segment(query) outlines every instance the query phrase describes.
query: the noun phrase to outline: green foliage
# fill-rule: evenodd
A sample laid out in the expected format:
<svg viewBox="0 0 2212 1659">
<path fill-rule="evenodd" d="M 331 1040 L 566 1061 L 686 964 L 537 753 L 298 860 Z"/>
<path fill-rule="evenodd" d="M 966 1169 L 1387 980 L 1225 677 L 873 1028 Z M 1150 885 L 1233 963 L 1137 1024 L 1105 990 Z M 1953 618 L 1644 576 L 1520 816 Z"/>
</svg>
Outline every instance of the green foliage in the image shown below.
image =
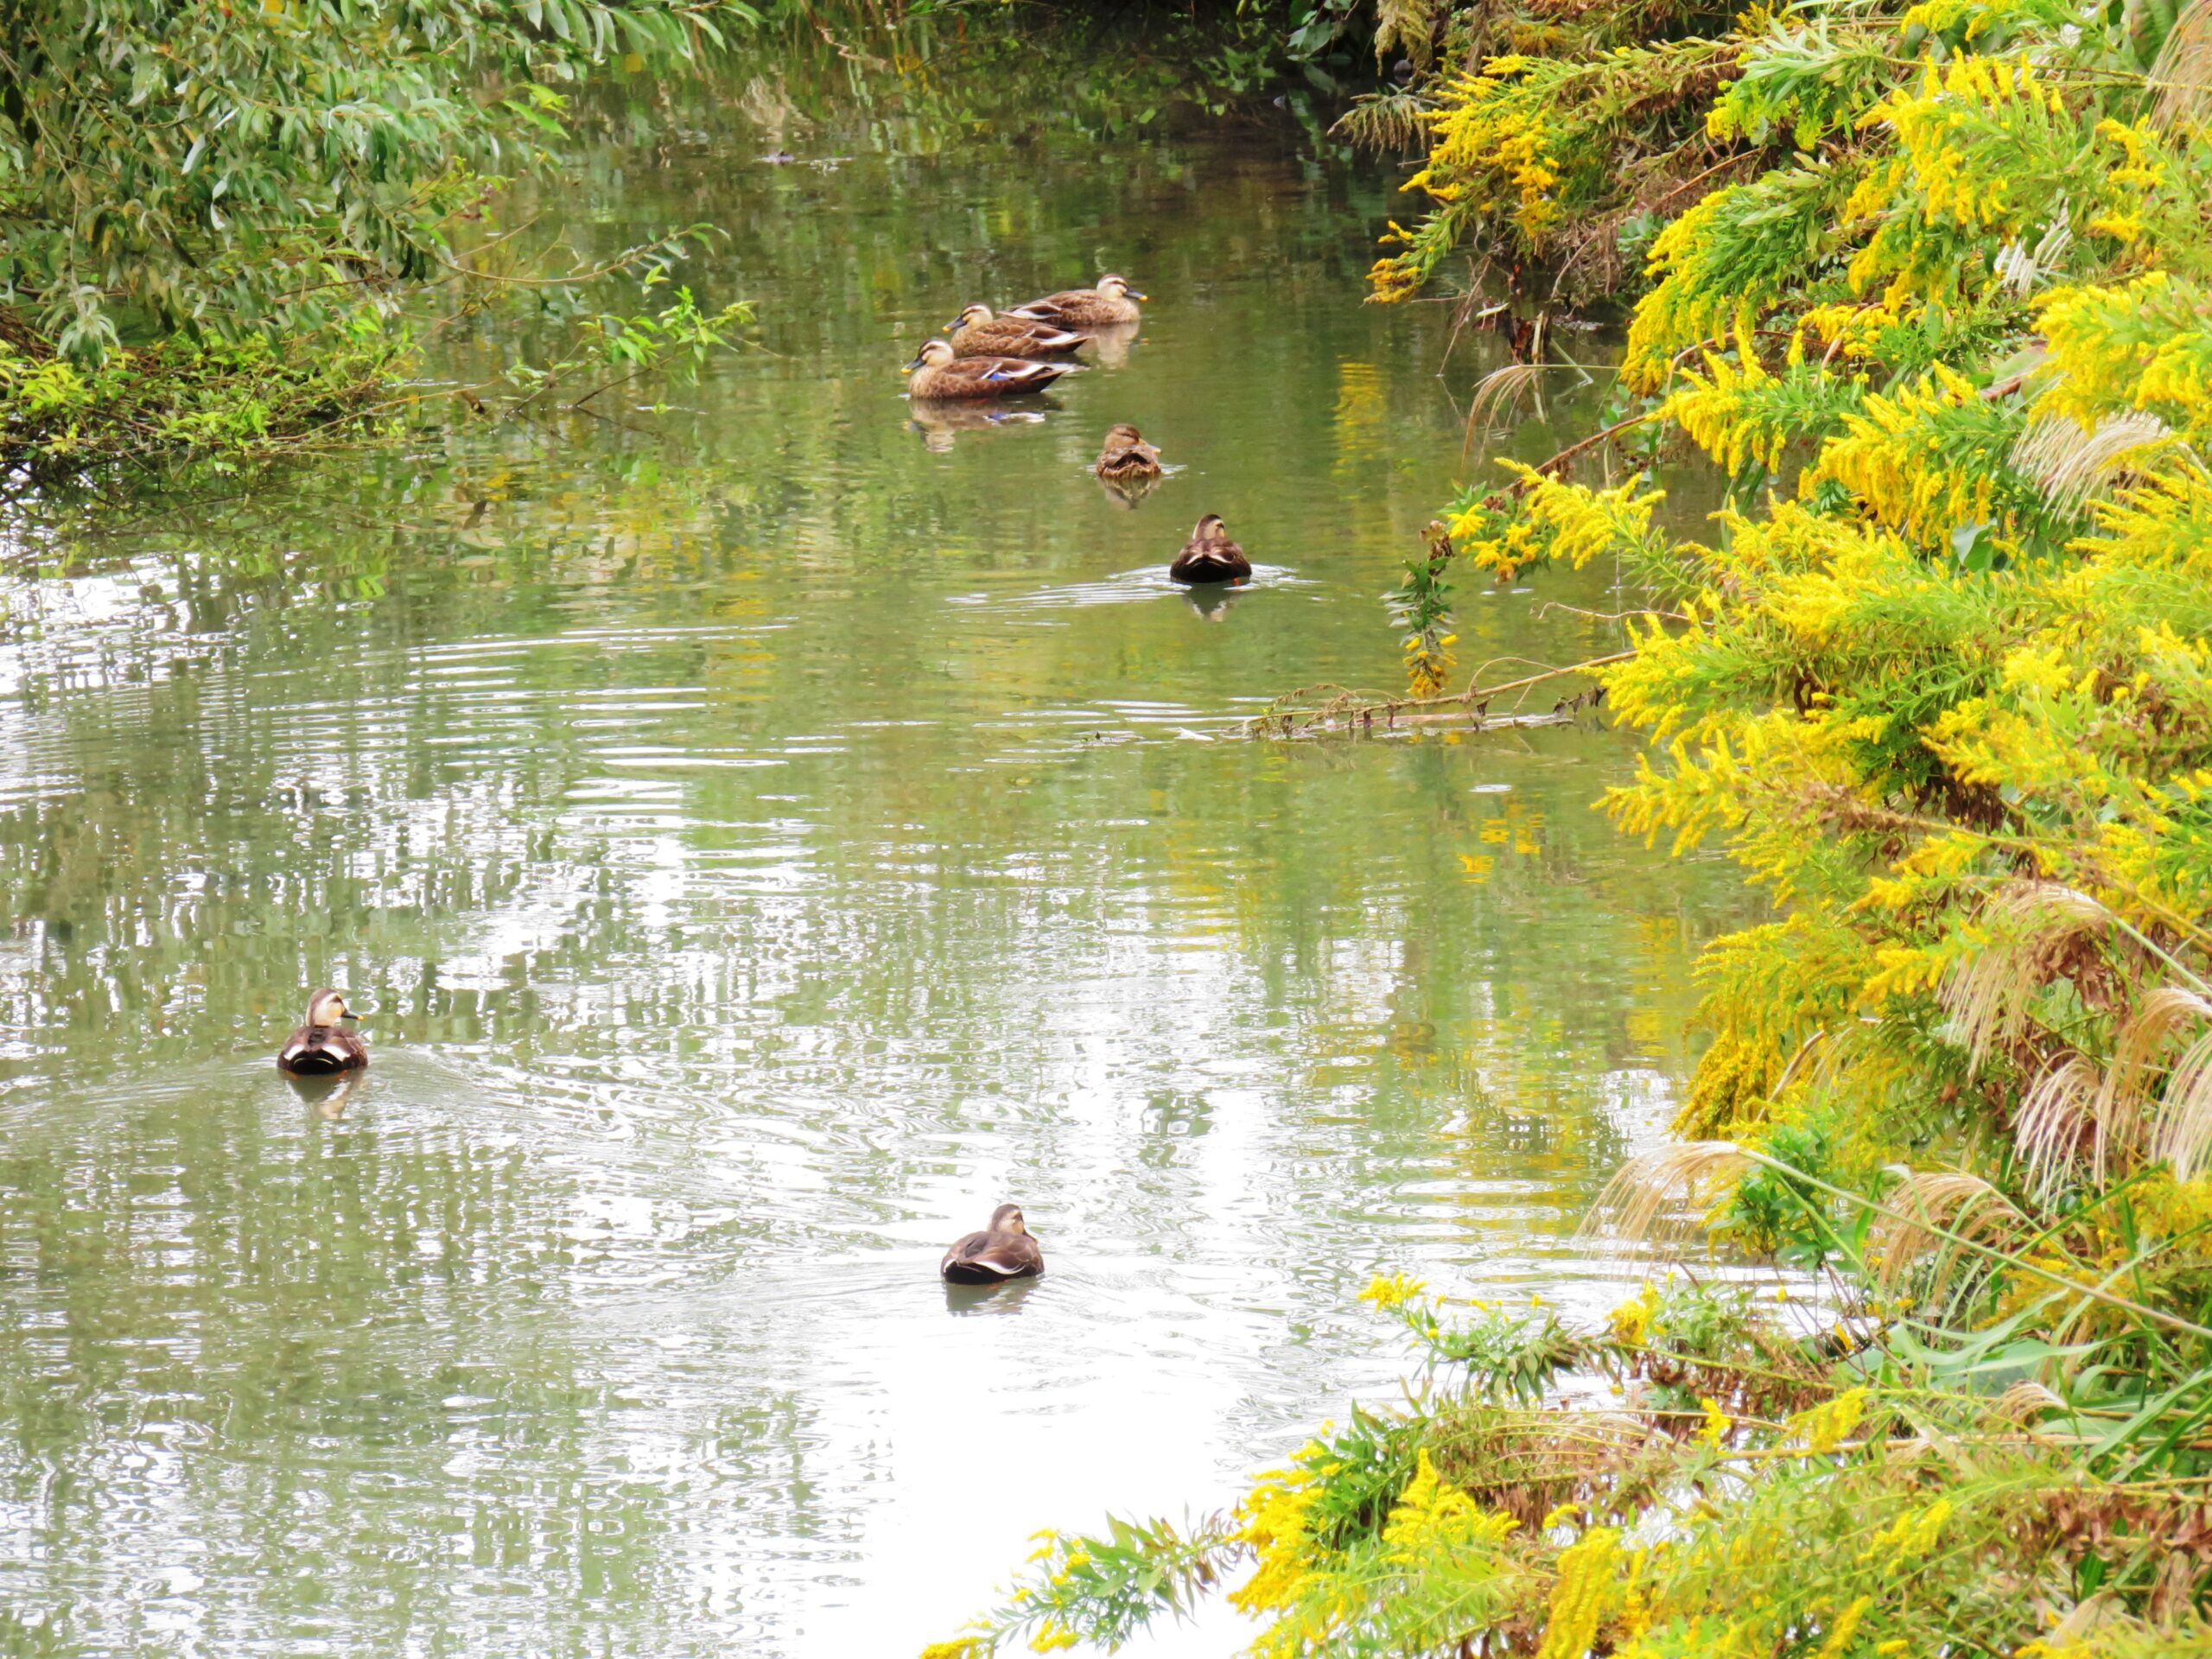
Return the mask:
<svg viewBox="0 0 2212 1659">
<path fill-rule="evenodd" d="M 390 424 L 406 399 L 394 394 L 417 329 L 402 309 L 439 285 L 480 304 L 492 281 L 522 293 L 576 288 L 644 264 L 654 274 L 683 243 L 680 233 L 588 270 L 516 270 L 507 240 L 478 232 L 506 178 L 552 162 L 564 138 L 569 86 L 610 65 L 681 71 L 721 42 L 727 24 L 756 19 L 741 0 L 324 0 L 173 7 L 139 0 L 85 0 L 60 6 L 0 3 L 0 451 L 41 483 L 100 465 L 261 454 Z M 633 367 L 692 365 L 746 315 L 741 306 L 707 318 L 686 297 L 670 312 L 595 320 L 604 356 Z"/>
<path fill-rule="evenodd" d="M 505 378 L 523 393 L 511 413 L 545 400 L 562 398 L 568 410 L 584 409 L 602 395 L 650 374 L 696 375 L 715 354 L 734 344 L 737 331 L 753 319 L 749 302 L 731 302 L 712 315 L 701 311 L 689 287 L 678 287 L 668 305 L 626 316 L 608 313 L 588 320 L 582 352 L 542 365 L 519 360 L 508 367 Z M 571 398 L 563 398 L 563 389 L 594 366 L 613 372 Z M 668 283 L 664 264 L 655 263 L 642 284 L 646 296 Z"/>
<path fill-rule="evenodd" d="M 1189 1611 L 1236 1558 L 1238 1548 L 1229 1522 L 1215 1516 L 1180 1529 L 1164 1521 L 1141 1523 L 1114 1517 L 1102 1535 L 1075 1537 L 1043 1532 L 1030 1559 L 1032 1581 L 1005 1606 L 977 1621 L 978 1634 L 930 1645 L 924 1659 L 982 1659 L 1007 1632 L 1025 1633 L 1033 1651 L 1074 1646 L 1079 1631 L 1090 1640 L 1116 1648 L 1161 1612 L 1177 1616 Z"/>
<path fill-rule="evenodd" d="M 449 226 L 510 172 L 539 163 L 561 135 L 562 85 L 620 55 L 678 64 L 721 41 L 723 23 L 753 16 L 738 0 L 270 0 L 262 4 L 175 6 L 146 0 L 6 1 L 0 11 L 0 298 L 73 362 L 96 364 L 125 341 L 183 333 L 309 332 L 427 275 L 449 257 Z"/>
<path fill-rule="evenodd" d="M 1592 302 L 1612 293 L 1625 274 L 1624 260 L 1708 165 L 1700 104 L 1735 48 L 1722 38 L 1731 10 L 1688 0 L 1652 0 L 1608 8 L 1480 0 L 1453 13 L 1434 78 L 1421 90 L 1417 121 L 1429 131 L 1427 164 L 1404 186 L 1429 198 L 1429 214 L 1409 232 L 1394 224 L 1385 243 L 1402 248 L 1373 267 L 1376 299 L 1403 299 L 1435 276 L 1455 252 L 1468 256 L 1472 286 L 1495 285 L 1540 304 Z M 1390 93 L 1357 106 L 1342 124 L 1344 132 L 1381 147 L 1401 143 L 1408 117 L 1392 111 Z"/>
<path fill-rule="evenodd" d="M 1562 1374 L 1584 1361 L 1584 1344 L 1560 1320 L 1556 1311 L 1535 1300 L 1523 1307 L 1476 1301 L 1477 1318 L 1463 1325 L 1446 1325 L 1432 1302 L 1417 1297 L 1398 1299 L 1398 1281 L 1378 1281 L 1368 1297 L 1396 1307 L 1409 1329 L 1427 1349 L 1432 1366 L 1450 1366 L 1477 1395 L 1526 1404 L 1538 1403 Z"/>
<path fill-rule="evenodd" d="M 373 328 L 333 329 L 314 353 L 287 353 L 263 335 L 197 342 L 179 337 L 84 365 L 54 354 L 34 355 L 0 346 L 0 461 L 26 468 L 34 482 L 66 476 L 88 465 L 155 461 L 180 454 L 249 452 L 282 436 L 295 444 L 342 427 L 357 431 L 375 410 L 405 359 L 406 343 Z"/>
</svg>

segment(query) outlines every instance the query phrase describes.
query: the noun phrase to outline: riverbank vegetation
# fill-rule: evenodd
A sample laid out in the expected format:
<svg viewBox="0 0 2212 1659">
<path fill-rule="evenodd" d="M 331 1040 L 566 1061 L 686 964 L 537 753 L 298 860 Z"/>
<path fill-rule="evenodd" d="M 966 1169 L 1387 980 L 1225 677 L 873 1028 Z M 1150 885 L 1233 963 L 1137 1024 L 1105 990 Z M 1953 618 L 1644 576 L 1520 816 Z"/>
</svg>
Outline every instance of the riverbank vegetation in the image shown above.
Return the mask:
<svg viewBox="0 0 2212 1659">
<path fill-rule="evenodd" d="M 513 3 L 156 5 L 137 0 L 0 6 L 0 214 L 9 229 L 0 263 L 0 461 L 34 485 L 105 467 L 203 455 L 242 456 L 368 428 L 410 400 L 395 393 L 429 323 L 410 304 L 443 289 L 462 313 L 512 289 L 567 308 L 579 325 L 574 353 L 518 371 L 518 403 L 598 366 L 620 371 L 693 362 L 746 320 L 741 302 L 703 311 L 687 293 L 657 294 L 634 316 L 587 309 L 582 290 L 617 274 L 653 283 L 697 226 L 585 269 L 563 257 L 557 236 L 520 259 L 524 225 L 495 230 L 486 214 L 510 181 L 556 163 L 576 82 L 613 67 L 680 73 L 756 16 L 737 0 L 524 0 Z"/>
<path fill-rule="evenodd" d="M 1773 1261 L 1786 1271 L 1755 1292 L 1739 1273 L 1656 1277 L 1598 1329 L 1573 1329 L 1541 1306 L 1467 1308 L 1399 1280 L 1370 1291 L 1413 1332 L 1427 1364 L 1410 1408 L 1325 1432 L 1222 1518 L 1048 1540 L 1006 1603 L 940 1654 L 1106 1642 L 1226 1584 L 1268 1655 L 2181 1654 L 2212 1633 L 2212 479 L 2211 10 L 1956 0 L 1710 11 L 1663 3 L 1607 10 L 1489 3 L 1431 22 L 1440 67 L 1422 93 L 1370 106 L 1370 127 L 1417 122 L 1429 146 L 1410 220 L 1373 272 L 1376 298 L 1401 302 L 1464 270 L 1470 308 L 1517 307 L 1517 354 L 1478 407 L 1541 380 L 1546 323 L 1617 297 L 1633 304 L 1612 416 L 1560 460 L 1470 486 L 1409 569 L 1407 658 L 1416 696 L 1450 702 L 1450 585 L 1607 561 L 1636 602 L 1628 655 L 1600 673 L 1607 707 L 1652 740 L 1640 777 L 1608 800 L 1619 827 L 1684 850 L 1717 842 L 1771 899 L 1771 918 L 1718 941 L 1702 959 L 1704 1052 L 1671 1147 L 1630 1166 L 1599 1217 L 1632 1243 Z M 1727 473 L 1728 505 L 1709 526 L 1677 524 L 1639 458 L 1695 452 Z"/>
</svg>

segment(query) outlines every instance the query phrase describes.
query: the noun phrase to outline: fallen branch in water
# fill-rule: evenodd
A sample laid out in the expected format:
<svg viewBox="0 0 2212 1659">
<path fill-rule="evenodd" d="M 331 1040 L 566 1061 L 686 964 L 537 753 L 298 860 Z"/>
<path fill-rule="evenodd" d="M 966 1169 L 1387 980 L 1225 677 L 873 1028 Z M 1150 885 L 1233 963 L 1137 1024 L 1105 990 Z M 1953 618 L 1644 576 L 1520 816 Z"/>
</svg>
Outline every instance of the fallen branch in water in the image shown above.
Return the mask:
<svg viewBox="0 0 2212 1659">
<path fill-rule="evenodd" d="M 1565 723 L 1579 710 L 1596 708 L 1603 700 L 1602 686 L 1560 700 L 1550 711 L 1490 716 L 1487 705 L 1495 696 L 1570 675 L 1585 674 L 1632 658 L 1633 651 L 1617 652 L 1490 686 L 1471 686 L 1459 693 L 1422 698 L 1385 698 L 1325 682 L 1299 688 L 1272 702 L 1266 711 L 1246 721 L 1246 735 L 1292 737 L 1338 728 L 1347 733 L 1372 731 L 1379 718 L 1385 732 L 1406 725 L 1465 722 L 1473 730 L 1516 728 Z M 1334 694 L 1316 707 L 1310 701 L 1324 693 Z"/>
</svg>

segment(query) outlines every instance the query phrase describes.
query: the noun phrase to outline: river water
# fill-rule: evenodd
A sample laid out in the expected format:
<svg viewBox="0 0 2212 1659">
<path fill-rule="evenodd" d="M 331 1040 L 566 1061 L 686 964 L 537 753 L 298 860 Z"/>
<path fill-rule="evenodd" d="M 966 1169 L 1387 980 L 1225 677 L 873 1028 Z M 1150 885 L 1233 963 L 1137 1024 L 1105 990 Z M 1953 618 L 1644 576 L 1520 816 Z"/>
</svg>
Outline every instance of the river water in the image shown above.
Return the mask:
<svg viewBox="0 0 2212 1659">
<path fill-rule="evenodd" d="M 757 301 L 756 341 L 652 411 L 634 391 L 549 426 L 446 414 L 391 448 L 341 453 L 253 488 L 11 519 L 0 728 L 0 1652 L 47 1656 L 908 1654 L 991 1599 L 1040 1527 L 1210 1507 L 1354 1397 L 1389 1400 L 1407 1357 L 1357 1293 L 1376 1270 L 1599 1311 L 1621 1294 L 1573 1229 L 1604 1177 L 1660 1131 L 1681 1085 L 1690 956 L 1727 917 L 1726 880 L 1616 836 L 1592 803 L 1633 766 L 1628 741 L 1594 727 L 1351 745 L 1247 741 L 1235 721 L 1301 682 L 1400 683 L 1385 594 L 1460 475 L 1464 395 L 1494 346 L 1448 340 L 1446 308 L 1359 304 L 1391 175 L 1327 156 L 1291 121 L 1197 124 L 1099 143 L 1065 121 L 925 122 L 880 100 L 813 93 L 810 124 L 761 85 L 709 135 L 601 151 L 535 211 L 587 251 L 694 219 L 728 232 L 680 269 L 705 302 Z M 1140 337 L 1017 419 L 969 427 L 917 420 L 894 366 L 960 306 L 1085 282 L 1111 265 L 1153 295 Z M 1460 599 L 1459 656 L 1504 676 L 1616 648 L 1608 600 L 1610 570 Z M 320 982 L 352 992 L 376 1059 L 358 1089 L 306 1100 L 270 1060 Z M 1013 1197 L 1045 1243 L 1047 1276 L 979 1300 L 938 1286 L 938 1253 Z M 1253 588 L 1204 607 L 1159 574 L 1202 512 L 1218 512 L 1263 569 Z M 1107 424 L 1135 420 L 1179 470 L 1132 510 L 1085 473 Z M 496 369 L 536 336 L 484 321 L 431 365 L 448 377 Z M 1572 391 L 1489 451 L 1541 455 L 1592 410 Z M 1154 1649 L 1221 1655 L 1237 1632 L 1215 1618 Z"/>
</svg>

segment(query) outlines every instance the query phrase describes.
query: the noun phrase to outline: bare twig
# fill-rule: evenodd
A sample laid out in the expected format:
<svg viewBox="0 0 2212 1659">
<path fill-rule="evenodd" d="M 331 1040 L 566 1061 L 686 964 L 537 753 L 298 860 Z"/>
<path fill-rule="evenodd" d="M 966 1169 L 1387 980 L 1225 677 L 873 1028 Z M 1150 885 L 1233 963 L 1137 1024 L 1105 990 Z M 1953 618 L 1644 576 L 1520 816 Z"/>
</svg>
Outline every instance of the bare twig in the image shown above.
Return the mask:
<svg viewBox="0 0 2212 1659">
<path fill-rule="evenodd" d="M 1487 716 L 1486 705 L 1493 696 L 1570 675 L 1581 674 L 1633 658 L 1635 652 L 1622 652 L 1490 686 L 1471 686 L 1462 692 L 1424 698 L 1389 698 L 1356 693 L 1344 687 L 1327 683 L 1300 688 L 1274 701 L 1266 711 L 1246 721 L 1245 734 L 1293 736 L 1341 725 L 1344 730 L 1370 728 L 1379 717 L 1388 728 L 1406 715 L 1414 720 L 1431 719 L 1421 711 L 1459 710 L 1445 719 L 1471 718 L 1477 729 L 1561 723 L 1568 715 L 1562 708 L 1541 714 Z M 1317 709 L 1300 710 L 1297 702 L 1323 690 L 1338 694 Z"/>
</svg>

